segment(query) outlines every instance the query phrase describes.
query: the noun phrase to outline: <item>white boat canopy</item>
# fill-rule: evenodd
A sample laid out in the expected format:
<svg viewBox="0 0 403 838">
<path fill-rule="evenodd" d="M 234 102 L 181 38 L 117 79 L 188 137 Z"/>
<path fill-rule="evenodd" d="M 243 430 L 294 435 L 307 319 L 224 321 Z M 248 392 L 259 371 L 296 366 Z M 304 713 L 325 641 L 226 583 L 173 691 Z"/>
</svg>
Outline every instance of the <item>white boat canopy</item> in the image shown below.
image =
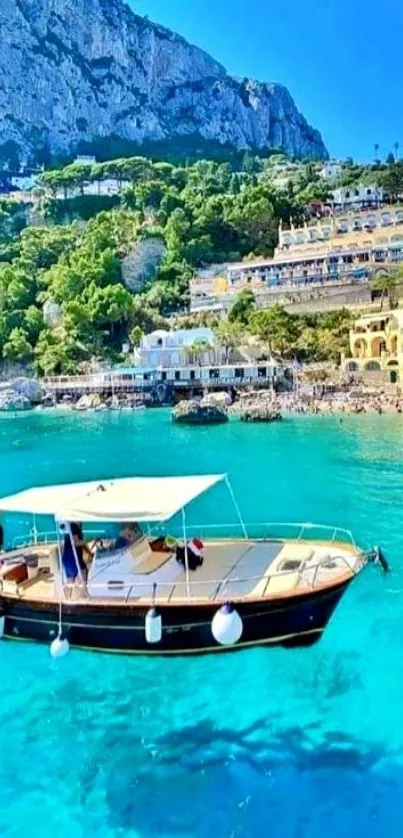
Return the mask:
<svg viewBox="0 0 403 838">
<path fill-rule="evenodd" d="M 51 515 L 59 521 L 74 522 L 120 522 L 124 521 L 143 522 L 160 522 L 167 521 L 192 501 L 219 482 L 227 479 L 225 474 L 177 477 L 138 477 L 31 488 L 13 495 L 0 499 L 0 511 L 27 513 L 34 515 Z"/>
</svg>

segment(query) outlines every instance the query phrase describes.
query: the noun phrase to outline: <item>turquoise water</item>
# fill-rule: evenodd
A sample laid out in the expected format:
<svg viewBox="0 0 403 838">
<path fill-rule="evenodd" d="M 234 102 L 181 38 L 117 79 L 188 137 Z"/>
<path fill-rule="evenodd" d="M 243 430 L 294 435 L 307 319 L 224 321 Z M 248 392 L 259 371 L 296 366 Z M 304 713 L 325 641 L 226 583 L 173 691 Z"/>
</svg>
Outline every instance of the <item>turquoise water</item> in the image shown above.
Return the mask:
<svg viewBox="0 0 403 838">
<path fill-rule="evenodd" d="M 403 416 L 369 416 L 348 418 L 293 418 L 274 426 L 252 426 L 236 423 L 209 429 L 173 427 L 165 410 L 123 415 L 69 415 L 33 414 L 0 420 L 0 494 L 33 484 L 132 474 L 158 474 L 228 471 L 246 520 L 313 520 L 352 528 L 362 545 L 382 544 L 394 569 L 387 578 L 373 567 L 358 579 L 341 603 L 321 643 L 308 650 L 255 650 L 210 658 L 160 660 L 96 655 L 73 650 L 65 660 L 53 661 L 46 646 L 6 642 L 0 643 L 0 835 L 4 838 L 115 838 L 208 836 L 243 838 L 267 834 L 289 838 L 399 835 L 403 824 L 403 722 Z M 192 520 L 235 520 L 223 487 L 194 505 Z M 10 533 L 29 524 L 15 519 L 6 523 Z"/>
</svg>

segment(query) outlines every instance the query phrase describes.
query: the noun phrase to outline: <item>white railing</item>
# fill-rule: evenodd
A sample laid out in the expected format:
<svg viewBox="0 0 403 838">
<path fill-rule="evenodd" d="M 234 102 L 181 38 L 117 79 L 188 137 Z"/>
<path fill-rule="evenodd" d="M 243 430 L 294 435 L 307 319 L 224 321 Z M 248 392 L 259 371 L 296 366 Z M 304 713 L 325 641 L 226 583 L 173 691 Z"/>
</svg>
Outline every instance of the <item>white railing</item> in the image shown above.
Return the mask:
<svg viewBox="0 0 403 838">
<path fill-rule="evenodd" d="M 314 531 L 318 531 L 323 537 L 327 533 L 331 542 L 344 542 L 356 547 L 356 543 L 351 531 L 339 526 L 319 524 L 308 522 L 254 522 L 244 524 L 244 528 L 248 534 L 248 538 L 254 538 L 258 540 L 280 540 L 281 538 L 292 539 L 292 529 L 295 533 L 293 540 L 301 541 L 305 540 L 317 541 L 322 539 L 312 537 Z M 243 527 L 239 522 L 230 524 L 193 524 L 185 526 L 188 535 L 194 534 L 202 538 L 205 532 L 207 538 L 213 539 L 215 531 L 219 535 L 215 537 L 234 538 L 238 532 L 245 539 Z M 38 544 L 56 543 L 58 539 L 57 530 L 40 532 L 31 530 L 26 535 L 14 537 L 12 544 L 13 549 Z M 174 530 L 178 529 L 177 538 L 183 538 L 183 530 L 174 526 L 169 528 L 169 523 L 150 526 L 149 535 L 155 537 L 160 534 L 165 534 L 168 528 L 170 534 L 176 537 Z M 85 539 L 89 540 L 101 538 L 110 538 L 105 528 L 85 527 Z M 223 536 L 223 532 L 228 534 Z M 281 534 L 285 531 L 286 535 Z"/>
<path fill-rule="evenodd" d="M 309 522 L 245 522 L 244 526 L 249 538 L 260 540 L 275 540 L 283 537 L 292 539 L 292 531 L 296 532 L 293 540 L 301 541 L 305 540 L 316 541 L 321 539 L 312 537 L 316 529 L 323 537 L 328 534 L 331 544 L 340 541 L 356 547 L 354 536 L 350 530 L 339 526 L 320 524 Z M 187 525 L 186 530 L 188 534 L 194 534 L 202 538 L 205 531 L 207 533 L 206 538 L 213 538 L 213 531 L 217 531 L 222 536 L 223 530 L 228 533 L 228 538 L 235 537 L 235 532 L 240 532 L 244 538 L 244 532 L 240 522 L 231 524 L 195 524 Z M 263 534 L 258 536 L 258 531 Z M 311 538 L 307 537 L 310 533 Z M 282 535 L 284 531 L 286 535 Z"/>
<path fill-rule="evenodd" d="M 329 581 L 329 571 L 336 577 L 338 571 L 344 570 L 354 575 L 368 562 L 373 560 L 373 551 L 357 551 L 350 556 L 336 552 L 323 556 L 316 561 L 301 562 L 298 567 L 255 575 L 243 575 L 230 578 L 215 578 L 200 580 L 191 572 L 187 581 L 182 577 L 181 581 L 169 580 L 158 582 L 146 578 L 142 581 L 128 582 L 122 580 L 88 581 L 87 586 L 63 584 L 65 601 L 106 599 L 112 602 L 118 598 L 127 602 L 142 599 L 153 599 L 159 603 L 192 598 L 200 598 L 218 602 L 234 599 L 249 598 L 258 584 L 257 598 L 271 595 L 270 583 L 274 579 L 285 578 L 291 580 L 289 585 L 285 585 L 284 590 L 291 591 L 301 585 L 313 589 L 324 581 L 321 569 L 326 573 L 326 581 Z M 268 523 L 245 525 L 247 531 L 264 528 L 264 535 L 260 538 L 255 537 L 257 541 L 282 540 L 279 531 L 287 532 L 286 538 L 299 543 L 304 542 L 326 541 L 331 544 L 345 543 L 356 548 L 355 540 L 350 530 L 337 526 L 309 523 L 290 522 Z M 13 549 L 57 543 L 57 533 L 53 531 L 38 533 L 32 532 L 26 537 L 16 537 L 13 542 Z M 200 537 L 206 532 L 208 538 L 213 538 L 213 531 L 226 532 L 228 540 L 235 538 L 234 531 L 242 526 L 235 524 L 213 525 L 192 525 L 187 528 L 187 534 L 194 532 Z M 109 537 L 103 528 L 88 528 L 84 534 L 87 540 Z"/>
<path fill-rule="evenodd" d="M 215 602 L 224 602 L 235 599 L 250 599 L 255 587 L 259 585 L 260 591 L 255 594 L 258 599 L 271 595 L 270 584 L 271 580 L 282 578 L 291 579 L 291 584 L 282 589 L 288 593 L 302 584 L 311 589 L 324 582 L 320 575 L 320 570 L 326 571 L 326 581 L 330 581 L 327 571 L 332 570 L 336 579 L 336 570 L 343 570 L 355 576 L 372 557 L 372 551 L 355 553 L 350 559 L 342 554 L 325 556 L 316 562 L 308 564 L 302 563 L 300 568 L 291 569 L 258 575 L 202 580 L 195 579 L 191 576 L 188 584 L 183 579 L 179 582 L 167 581 L 158 584 L 151 581 L 128 583 L 123 581 L 88 582 L 91 592 L 85 595 L 86 600 L 109 599 L 115 602 L 117 598 L 126 602 L 133 600 L 150 599 L 160 604 L 172 601 L 186 599 L 203 599 Z"/>
</svg>

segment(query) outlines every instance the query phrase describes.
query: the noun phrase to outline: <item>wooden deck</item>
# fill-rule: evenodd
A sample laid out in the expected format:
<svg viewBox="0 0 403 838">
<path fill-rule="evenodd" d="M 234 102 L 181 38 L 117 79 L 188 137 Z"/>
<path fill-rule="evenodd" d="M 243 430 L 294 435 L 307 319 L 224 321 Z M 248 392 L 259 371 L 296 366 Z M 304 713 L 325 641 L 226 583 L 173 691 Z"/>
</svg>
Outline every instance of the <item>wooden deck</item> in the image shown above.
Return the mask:
<svg viewBox="0 0 403 838">
<path fill-rule="evenodd" d="M 104 554 L 101 561 L 96 560 L 90 571 L 86 591 L 78 584 L 65 590 L 65 598 L 81 604 L 124 606 L 127 602 L 146 605 L 150 603 L 156 584 L 156 603 L 174 605 L 191 600 L 199 604 L 228 600 L 236 601 L 270 599 L 305 593 L 310 590 L 322 589 L 352 577 L 361 566 L 359 551 L 353 546 L 346 543 L 297 541 L 222 540 L 205 542 L 203 566 L 190 573 L 189 591 L 184 569 L 176 560 L 174 554 L 145 550 L 138 545 L 123 555 Z M 23 583 L 3 582 L 3 596 L 35 602 L 58 602 L 60 597 L 57 545 L 24 548 L 9 555 L 16 558 L 36 554 L 39 560 L 38 576 Z"/>
</svg>

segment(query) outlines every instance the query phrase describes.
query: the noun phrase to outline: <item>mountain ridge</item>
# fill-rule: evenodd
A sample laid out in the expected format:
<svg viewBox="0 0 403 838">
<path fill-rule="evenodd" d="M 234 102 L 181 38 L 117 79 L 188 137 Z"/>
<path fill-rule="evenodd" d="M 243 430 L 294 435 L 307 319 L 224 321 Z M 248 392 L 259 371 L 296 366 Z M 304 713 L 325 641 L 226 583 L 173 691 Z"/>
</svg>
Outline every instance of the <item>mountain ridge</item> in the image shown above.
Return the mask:
<svg viewBox="0 0 403 838">
<path fill-rule="evenodd" d="M 309 125 L 297 108 L 288 90 L 281 84 L 231 76 L 221 64 L 204 51 L 176 33 L 135 13 L 123 0 L 2 0 L 0 8 L 0 145 L 12 141 L 26 157 L 45 147 L 53 154 L 68 154 L 81 143 L 116 136 L 139 144 L 199 136 L 205 140 L 245 150 L 282 149 L 292 156 L 326 159 L 328 154 L 320 133 Z"/>
</svg>

